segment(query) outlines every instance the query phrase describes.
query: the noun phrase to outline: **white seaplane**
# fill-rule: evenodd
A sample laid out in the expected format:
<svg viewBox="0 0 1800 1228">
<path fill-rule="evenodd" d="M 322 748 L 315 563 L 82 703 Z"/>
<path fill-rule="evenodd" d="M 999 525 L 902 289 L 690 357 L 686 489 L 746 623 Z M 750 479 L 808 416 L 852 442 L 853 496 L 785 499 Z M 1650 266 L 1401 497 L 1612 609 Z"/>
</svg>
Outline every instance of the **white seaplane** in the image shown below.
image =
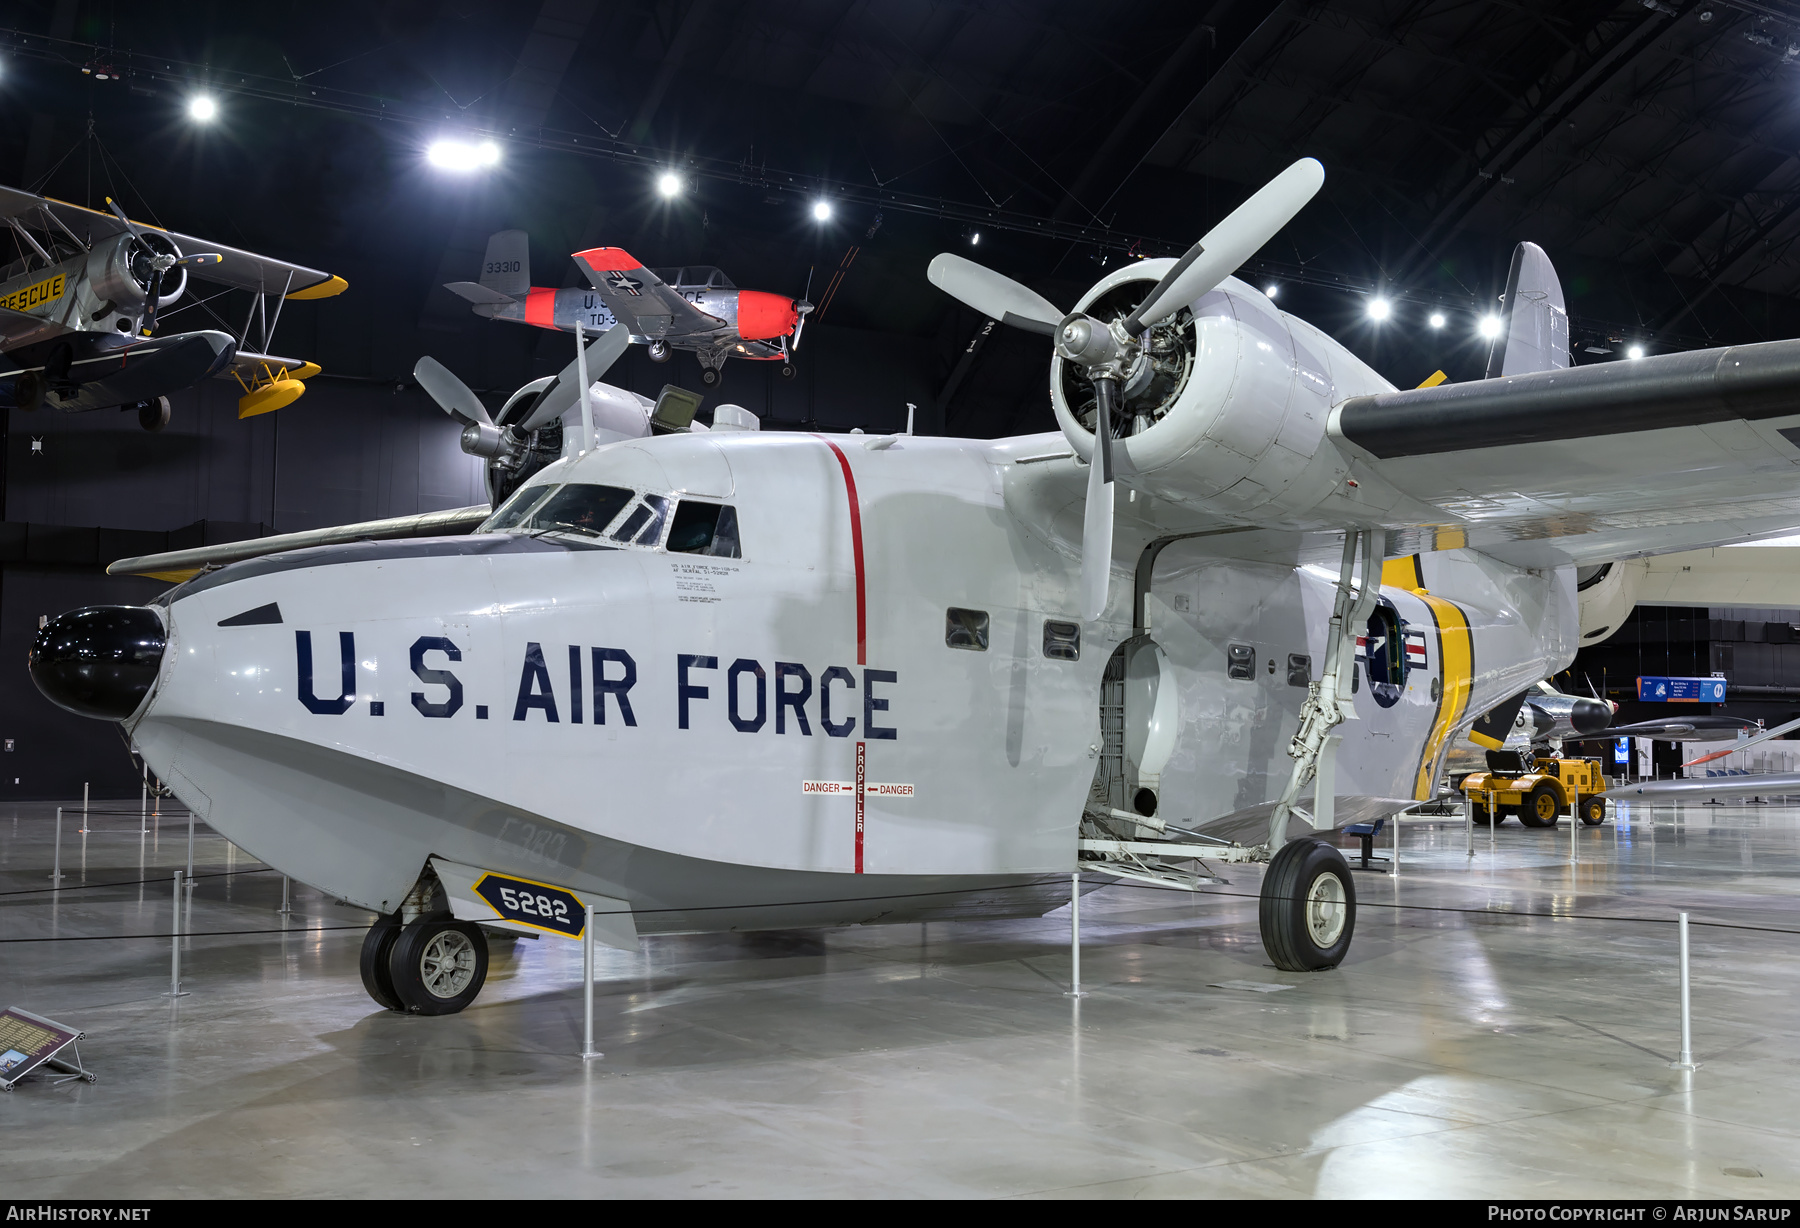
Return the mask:
<svg viewBox="0 0 1800 1228">
<path fill-rule="evenodd" d="M 625 342 L 613 329 L 561 376 L 524 387 L 496 418 L 435 362 L 418 372 L 497 475 L 498 507 L 120 562 L 112 571 L 174 573 L 217 564 L 142 607 L 89 607 L 51 619 L 31 653 L 37 685 L 62 707 L 119 723 L 153 770 L 213 829 L 287 874 L 380 914 L 364 946 L 365 984 L 382 1005 L 429 1014 L 461 1010 L 482 988 L 489 929 L 585 934 L 629 948 L 641 934 L 1041 914 L 1067 901 L 1070 872 L 1196 886 L 1227 863 L 1266 862 L 1259 924 L 1270 958 L 1287 970 L 1336 966 L 1353 940 L 1356 892 L 1343 857 L 1317 834 L 1432 797 L 1447 750 L 1480 716 L 1571 662 L 1582 634 L 1575 568 L 1775 534 L 1800 523 L 1800 341 L 1753 345 L 1570 369 L 1563 298 L 1547 258 L 1527 243 L 1514 260 L 1498 377 L 1399 392 L 1349 351 L 1230 275 L 1314 196 L 1324 171 L 1309 158 L 1260 189 L 1181 258 L 1117 268 L 1065 312 L 1017 282 L 949 254 L 931 262 L 932 282 L 987 315 L 1046 336 L 1058 433 L 997 440 L 754 432 L 750 415 L 722 409 L 708 432 L 684 408 L 592 382 Z M 473 534 L 367 542 L 453 524 Z"/>
</svg>

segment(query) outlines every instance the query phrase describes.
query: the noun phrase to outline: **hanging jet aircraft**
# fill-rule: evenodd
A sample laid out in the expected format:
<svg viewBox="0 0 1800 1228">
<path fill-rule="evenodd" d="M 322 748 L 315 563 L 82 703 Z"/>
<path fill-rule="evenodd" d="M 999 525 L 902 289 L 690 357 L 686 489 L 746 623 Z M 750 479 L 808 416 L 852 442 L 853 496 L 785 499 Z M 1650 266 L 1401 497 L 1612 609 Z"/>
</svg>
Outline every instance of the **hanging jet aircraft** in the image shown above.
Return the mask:
<svg viewBox="0 0 1800 1228">
<path fill-rule="evenodd" d="M 584 936 L 629 948 L 645 933 L 1042 914 L 1067 900 L 1069 874 L 1197 888 L 1229 864 L 1264 863 L 1259 924 L 1270 959 L 1285 970 L 1328 968 L 1344 959 L 1355 931 L 1356 888 L 1342 855 L 1316 835 L 1432 797 L 1450 744 L 1499 705 L 1571 663 L 1579 641 L 1576 568 L 1765 535 L 1800 520 L 1800 342 L 1784 341 L 1567 369 L 1562 294 L 1546 259 L 1515 260 L 1497 377 L 1399 392 L 1346 349 L 1233 276 L 1322 186 L 1320 164 L 1303 159 L 1254 194 L 1181 258 L 1113 269 L 1066 311 L 1010 278 L 946 253 L 930 263 L 931 281 L 984 314 L 1047 337 L 1057 432 L 998 440 L 683 430 L 602 441 L 593 409 L 472 535 L 291 549 L 209 570 L 142 607 L 88 607 L 50 619 L 31 651 L 33 680 L 58 705 L 122 725 L 133 747 L 207 824 L 283 872 L 379 914 L 363 946 L 364 981 L 382 1004 L 433 1015 L 463 1009 L 482 988 L 488 927 Z"/>
<path fill-rule="evenodd" d="M 0 268 L 0 402 L 28 411 L 45 405 L 66 412 L 115 407 L 136 408 L 145 430 L 160 430 L 170 419 L 167 395 L 210 377 L 236 378 L 244 389 L 238 416 L 248 417 L 288 405 L 304 392 L 304 380 L 320 371 L 316 364 L 266 353 L 284 300 L 326 298 L 344 290 L 345 281 L 326 273 L 131 221 L 110 198 L 108 214 L 15 189 L 0 188 L 0 223 L 13 241 L 16 257 Z M 240 334 L 211 330 L 157 335 L 156 320 L 174 314 L 191 277 L 250 292 L 249 316 Z M 250 348 L 251 330 L 261 317 L 261 349 Z M 272 321 L 266 300 L 277 300 Z"/>
<path fill-rule="evenodd" d="M 736 288 L 723 272 L 709 265 L 650 271 L 620 248 L 596 248 L 573 255 L 593 288 L 548 289 L 531 286 L 527 232 L 515 230 L 495 233 L 488 242 L 479 282 L 449 282 L 445 287 L 471 303 L 477 315 L 567 331 L 579 320 L 587 332 L 599 334 L 624 319 L 633 341 L 647 345 L 651 360 L 665 363 L 677 348 L 693 351 L 701 364 L 703 381 L 709 388 L 719 384 L 727 358 L 780 362 L 783 376 L 794 376 L 793 359 L 812 303 L 782 295 Z"/>
</svg>

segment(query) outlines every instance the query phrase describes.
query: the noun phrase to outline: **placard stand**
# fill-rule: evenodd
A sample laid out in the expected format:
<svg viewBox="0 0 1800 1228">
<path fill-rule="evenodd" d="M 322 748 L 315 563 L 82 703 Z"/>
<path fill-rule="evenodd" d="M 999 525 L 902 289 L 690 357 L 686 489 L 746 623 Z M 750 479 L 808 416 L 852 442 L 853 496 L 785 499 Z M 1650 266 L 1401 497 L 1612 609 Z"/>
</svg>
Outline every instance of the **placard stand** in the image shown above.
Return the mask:
<svg viewBox="0 0 1800 1228">
<path fill-rule="evenodd" d="M 98 1076 L 81 1065 L 78 1042 L 86 1034 L 80 1030 L 13 1006 L 0 1012 L 0 1091 L 10 1093 L 25 1076 L 41 1067 L 60 1072 L 65 1076 L 51 1081 L 56 1085 L 81 1078 L 93 1084 Z M 58 1056 L 66 1048 L 70 1049 L 74 1057 L 73 1062 Z"/>
</svg>

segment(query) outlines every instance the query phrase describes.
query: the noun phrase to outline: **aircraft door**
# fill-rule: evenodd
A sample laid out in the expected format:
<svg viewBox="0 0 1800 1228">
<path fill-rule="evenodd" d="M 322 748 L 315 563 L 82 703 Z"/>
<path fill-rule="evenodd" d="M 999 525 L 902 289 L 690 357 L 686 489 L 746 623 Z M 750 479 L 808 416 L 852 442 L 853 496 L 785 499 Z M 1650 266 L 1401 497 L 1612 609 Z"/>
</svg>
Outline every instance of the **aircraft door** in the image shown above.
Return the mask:
<svg viewBox="0 0 1800 1228">
<path fill-rule="evenodd" d="M 1160 807 L 1161 775 L 1175 749 L 1180 719 L 1179 690 L 1172 665 L 1163 649 L 1145 635 L 1128 641 L 1115 651 L 1103 675 L 1100 703 L 1100 751 L 1089 806 L 1107 816 L 1114 810 L 1135 812 L 1150 818 Z"/>
</svg>

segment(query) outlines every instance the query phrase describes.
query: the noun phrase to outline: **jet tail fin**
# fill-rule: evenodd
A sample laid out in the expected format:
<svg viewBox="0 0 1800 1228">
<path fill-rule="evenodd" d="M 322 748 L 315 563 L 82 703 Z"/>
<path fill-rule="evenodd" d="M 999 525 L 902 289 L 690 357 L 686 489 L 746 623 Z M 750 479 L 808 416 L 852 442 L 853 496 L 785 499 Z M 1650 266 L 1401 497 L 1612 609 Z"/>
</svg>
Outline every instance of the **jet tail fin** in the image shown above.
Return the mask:
<svg viewBox="0 0 1800 1228">
<path fill-rule="evenodd" d="M 523 299 L 531 288 L 528 243 L 528 233 L 522 230 L 508 230 L 493 234 L 488 240 L 479 278 L 479 286 L 512 299 Z"/>
<path fill-rule="evenodd" d="M 1470 741 L 1491 751 L 1502 749 L 1529 692 L 1523 691 L 1485 713 L 1475 722 L 1468 735 Z"/>
<path fill-rule="evenodd" d="M 1561 285 L 1549 256 L 1537 244 L 1521 241 L 1514 251 L 1504 299 L 1505 326 L 1491 349 L 1486 374 L 1488 378 L 1562 369 L 1570 366 L 1569 320 Z"/>
</svg>

